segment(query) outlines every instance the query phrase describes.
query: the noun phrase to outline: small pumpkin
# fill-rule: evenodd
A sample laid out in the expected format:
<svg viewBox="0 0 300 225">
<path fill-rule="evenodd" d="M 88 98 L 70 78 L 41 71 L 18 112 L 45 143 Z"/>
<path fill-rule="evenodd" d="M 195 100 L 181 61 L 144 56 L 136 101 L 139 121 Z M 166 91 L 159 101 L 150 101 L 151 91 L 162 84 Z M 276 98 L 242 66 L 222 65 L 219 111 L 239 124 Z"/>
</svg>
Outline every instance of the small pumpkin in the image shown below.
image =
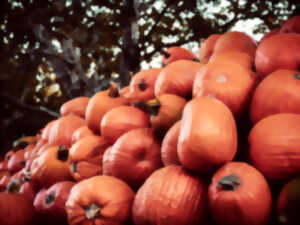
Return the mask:
<svg viewBox="0 0 300 225">
<path fill-rule="evenodd" d="M 88 127 L 94 132 L 99 133 L 99 127 L 102 119 L 106 112 L 107 112 L 113 108 L 118 106 L 127 105 L 129 104 L 128 99 L 124 98 L 125 97 L 120 96 L 118 88 L 116 84 L 111 84 L 108 90 L 98 92 L 92 96 L 87 106 L 85 117 Z"/>
<path fill-rule="evenodd" d="M 45 187 L 48 187 L 60 181 L 70 180 L 72 179 L 71 175 L 69 171 L 69 165 L 68 158 L 69 150 L 65 145 L 57 146 L 56 145 L 50 147 L 44 152 L 39 156 L 34 159 L 31 165 L 30 170 L 30 180 L 36 183 L 40 184 Z"/>
<path fill-rule="evenodd" d="M 167 132 L 163 139 L 162 144 L 161 151 L 161 155 L 162 161 L 165 166 L 172 164 L 179 165 L 181 164 L 178 158 L 177 149 L 178 139 L 180 131 L 181 123 L 181 121 L 177 121 Z"/>
<path fill-rule="evenodd" d="M 103 137 L 94 135 L 95 136 L 87 136 L 81 139 L 74 144 L 71 148 L 69 152 L 69 166 L 70 172 L 74 179 L 78 181 L 98 175 L 102 175 L 102 158 L 105 151 L 109 144 Z"/>
<path fill-rule="evenodd" d="M 191 170 L 201 173 L 210 173 L 227 162 L 231 161 L 235 156 L 237 149 L 237 139 L 238 141 L 236 123 L 232 113 L 224 103 L 214 98 L 208 97 L 200 97 L 190 101 L 185 107 L 183 112 L 177 149 L 179 159 L 183 166 Z"/>
<path fill-rule="evenodd" d="M 175 61 L 180 60 L 191 60 L 198 61 L 198 60 L 195 54 L 189 50 L 182 47 L 177 46 L 173 46 L 168 48 L 164 51 L 161 51 L 162 57 L 162 66 L 165 66 Z"/>
<path fill-rule="evenodd" d="M 197 225 L 205 221 L 205 217 L 207 205 L 207 185 L 202 179 L 192 174 L 179 165 L 170 165 L 155 171 L 145 182 L 138 191 L 135 198 L 132 211 L 133 220 L 135 225 L 168 225 L 172 224 L 181 225 Z"/>
<path fill-rule="evenodd" d="M 250 160 L 253 165 L 264 174 L 265 177 L 271 180 L 284 180 L 292 177 L 300 172 L 300 115 L 291 113 L 281 113 L 277 114 L 271 115 L 261 120 L 254 125 L 250 131 L 248 139 L 250 147 Z"/>
<path fill-rule="evenodd" d="M 80 117 L 85 118 L 85 114 L 86 108 L 88 104 L 90 98 L 89 97 L 85 97 L 82 96 L 78 97 L 77 97 L 70 100 L 61 105 L 60 110 L 60 114 L 61 116 L 65 116 L 69 114 L 74 114 Z"/>
<path fill-rule="evenodd" d="M 24 156 L 25 151 L 26 150 L 23 149 L 19 150 L 12 155 L 8 161 L 7 166 L 8 170 L 12 173 L 15 173 L 19 171 L 23 168 L 25 167 L 25 163 L 26 163 Z"/>
<path fill-rule="evenodd" d="M 203 65 L 202 63 L 185 60 L 179 60 L 170 64 L 163 68 L 158 77 L 156 81 L 154 90 L 155 92 L 155 96 L 158 97 L 164 94 L 174 94 L 186 98 L 190 98 L 192 95 L 192 89 L 195 76 L 198 71 Z"/>
<path fill-rule="evenodd" d="M 94 135 L 93 131 L 92 130 L 87 127 L 89 126 L 82 126 L 75 130 L 72 136 L 72 145 L 82 138 L 88 136 Z"/>
<path fill-rule="evenodd" d="M 209 187 L 208 195 L 209 199 L 209 207 L 212 215 L 217 224 L 224 225 L 264 225 L 268 224 L 272 206 L 272 199 L 270 187 L 262 174 L 253 167 L 246 163 L 242 162 L 228 162 L 213 175 L 211 183 Z"/>
<path fill-rule="evenodd" d="M 221 36 L 221 34 L 212 34 L 204 40 L 201 44 L 199 50 L 199 58 L 200 62 L 206 64 L 210 59 L 213 53 L 215 45 L 217 41 Z"/>
<path fill-rule="evenodd" d="M 110 143 L 113 144 L 120 136 L 129 131 L 133 129 L 145 127 L 149 127 L 150 123 L 148 115 L 143 111 L 135 107 L 131 106 L 121 106 L 113 108 L 104 115 L 100 125 L 101 135 L 104 138 Z"/>
<path fill-rule="evenodd" d="M 135 195 L 131 188 L 124 182 L 114 177 L 101 175 L 103 176 L 95 176 L 91 178 L 83 180 L 73 186 L 66 204 L 66 210 L 68 218 L 68 223 L 71 225 L 78 225 L 82 224 L 89 225 L 97 224 L 108 225 L 112 224 L 117 225 L 122 225 L 128 223 L 131 219 L 131 211 L 133 202 Z"/>
<path fill-rule="evenodd" d="M 51 128 L 53 125 L 57 120 L 56 118 L 55 120 L 53 120 L 49 121 L 46 125 L 42 130 L 41 135 L 41 139 L 42 139 L 46 141 L 48 141 Z"/>
<path fill-rule="evenodd" d="M 160 154 L 161 145 L 154 135 L 153 129 L 147 128 L 138 128 L 130 131 L 121 136 L 115 143 L 106 155 L 103 161 L 103 174 L 116 177 L 124 181 L 134 189 L 136 189 L 142 185 L 143 183 L 154 171 L 162 166 Z"/>
</svg>

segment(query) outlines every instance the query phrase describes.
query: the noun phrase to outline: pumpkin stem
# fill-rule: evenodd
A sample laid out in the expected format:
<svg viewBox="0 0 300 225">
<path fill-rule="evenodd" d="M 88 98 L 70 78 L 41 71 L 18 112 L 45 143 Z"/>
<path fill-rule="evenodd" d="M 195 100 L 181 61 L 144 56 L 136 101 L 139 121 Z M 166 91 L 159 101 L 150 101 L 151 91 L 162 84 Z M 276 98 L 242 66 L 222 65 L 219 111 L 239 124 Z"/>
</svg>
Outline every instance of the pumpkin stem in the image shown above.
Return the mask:
<svg viewBox="0 0 300 225">
<path fill-rule="evenodd" d="M 30 181 L 30 171 L 27 171 L 27 169 L 24 173 L 24 180 L 26 181 Z"/>
<path fill-rule="evenodd" d="M 25 141 L 21 141 L 17 140 L 13 142 L 13 149 L 16 150 L 20 149 L 24 149 L 29 143 Z"/>
<path fill-rule="evenodd" d="M 17 178 L 12 180 L 7 184 L 7 186 L 6 191 L 10 193 L 15 193 L 19 192 L 19 191 L 21 184 L 21 180 Z"/>
<path fill-rule="evenodd" d="M 138 86 L 141 91 L 145 91 L 146 90 L 148 85 L 146 85 L 148 84 L 143 81 L 139 80 L 138 82 Z"/>
<path fill-rule="evenodd" d="M 300 80 L 300 73 L 296 73 L 294 76 L 295 79 Z"/>
<path fill-rule="evenodd" d="M 113 83 L 110 83 L 110 85 L 108 91 L 108 96 L 112 98 L 116 98 L 120 96 L 119 91 L 117 84 Z"/>
<path fill-rule="evenodd" d="M 228 191 L 232 191 L 236 190 L 236 189 L 240 184 L 240 179 L 236 174 L 232 174 L 224 177 L 218 182 L 217 187 L 219 190 Z"/>
<path fill-rule="evenodd" d="M 138 108 L 142 110 L 150 115 L 156 116 L 159 112 L 159 110 L 161 106 L 161 105 L 158 99 L 153 99 L 147 102 L 138 101 L 133 104 L 133 106 Z"/>
<path fill-rule="evenodd" d="M 72 162 L 70 165 L 70 170 L 74 173 L 78 172 L 77 171 L 77 163 L 76 162 Z"/>
<path fill-rule="evenodd" d="M 50 204 L 55 200 L 55 194 L 56 193 L 52 192 L 51 193 L 46 195 L 45 199 L 45 203 L 49 205 Z"/>
<path fill-rule="evenodd" d="M 195 57 L 195 58 L 192 59 L 192 61 L 196 62 L 200 62 L 200 60 L 199 59 Z"/>
<path fill-rule="evenodd" d="M 169 58 L 171 55 L 171 54 L 163 50 L 162 49 L 161 53 L 165 58 Z"/>
<path fill-rule="evenodd" d="M 97 205 L 99 204 L 93 203 L 91 205 L 84 208 L 85 212 L 85 215 L 87 219 L 93 219 L 99 216 L 101 208 L 100 206 Z"/>
<path fill-rule="evenodd" d="M 61 161 L 67 161 L 68 159 L 68 154 L 69 152 L 65 145 L 61 145 L 61 147 L 60 145 L 57 153 L 57 159 Z"/>
</svg>

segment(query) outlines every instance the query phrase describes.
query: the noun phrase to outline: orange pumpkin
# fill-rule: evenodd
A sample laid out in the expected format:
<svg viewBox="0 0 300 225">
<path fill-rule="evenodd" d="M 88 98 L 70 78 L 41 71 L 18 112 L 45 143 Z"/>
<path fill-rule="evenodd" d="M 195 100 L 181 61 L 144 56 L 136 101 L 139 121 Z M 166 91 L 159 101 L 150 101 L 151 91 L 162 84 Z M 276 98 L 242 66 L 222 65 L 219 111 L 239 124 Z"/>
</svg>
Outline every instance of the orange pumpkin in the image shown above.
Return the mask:
<svg viewBox="0 0 300 225">
<path fill-rule="evenodd" d="M 173 224 L 180 225 L 196 225 L 204 223 L 207 205 L 207 187 L 204 181 L 200 178 L 190 173 L 180 166 L 174 165 L 170 165 L 155 171 L 145 182 L 138 191 L 135 198 L 132 211 L 134 223 L 136 225 L 169 225 Z"/>
<path fill-rule="evenodd" d="M 250 36 L 243 32 L 235 31 L 230 31 L 225 33 L 216 41 L 213 52 L 213 55 L 221 54 L 230 51 L 239 51 L 247 53 L 251 58 L 255 57 L 256 48 L 257 46 L 255 41 Z"/>
<path fill-rule="evenodd" d="M 69 114 L 74 114 L 80 117 L 84 118 L 86 109 L 87 106 L 90 98 L 81 96 L 82 97 L 77 97 L 70 100 L 61 105 L 60 110 L 60 114 L 61 116 L 65 116 Z"/>
<path fill-rule="evenodd" d="M 228 162 L 213 175 L 211 184 L 210 184 L 208 193 L 209 201 L 209 207 L 212 215 L 217 224 L 224 225 L 264 225 L 268 224 L 272 206 L 272 198 L 270 188 L 266 180 L 262 174 L 253 167 L 246 163 L 242 162 Z"/>
<path fill-rule="evenodd" d="M 194 80 L 196 74 L 203 65 L 202 63 L 185 60 L 179 60 L 172 63 L 163 68 L 158 77 L 156 81 L 154 90 L 155 92 L 155 96 L 157 97 L 164 94 L 173 94 L 187 98 L 190 98 L 192 94 L 192 88 Z"/>
<path fill-rule="evenodd" d="M 299 150 L 300 146 L 300 114 L 283 113 L 271 115 L 257 122 L 251 130 L 248 138 L 250 147 L 250 159 L 253 165 L 263 173 L 266 178 L 273 180 L 287 179 L 299 173 L 300 171 L 300 154 Z"/>
<path fill-rule="evenodd" d="M 94 135 L 93 131 L 92 130 L 87 127 L 89 126 L 82 126 L 75 130 L 72 136 L 72 145 L 76 142 L 84 137 Z"/>
<path fill-rule="evenodd" d="M 25 150 L 23 149 L 21 150 L 19 150 L 12 155 L 8 161 L 7 166 L 8 170 L 12 173 L 15 173 L 19 171 L 23 168 L 25 167 L 25 161 L 24 156 Z"/>
<path fill-rule="evenodd" d="M 273 29 L 263 35 L 264 36 L 260 39 L 260 43 L 265 40 L 279 33 L 280 28 L 276 28 L 274 29 Z"/>
<path fill-rule="evenodd" d="M 297 16 L 294 16 L 290 18 L 284 23 L 282 25 L 279 31 L 279 33 L 298 33 L 299 35 L 300 31 L 300 15 L 295 15 Z"/>
<path fill-rule="evenodd" d="M 233 159 L 237 150 L 237 129 L 234 117 L 228 107 L 223 103 L 215 98 L 205 97 L 200 97 L 190 101 L 184 109 L 182 118 L 178 143 L 178 157 L 183 166 L 191 170 L 203 173 L 210 173 L 220 166 Z"/>
<path fill-rule="evenodd" d="M 39 156 L 34 159 L 31 165 L 30 170 L 30 180 L 36 183 L 40 184 L 45 187 L 48 187 L 57 182 L 72 179 L 69 169 L 68 157 L 69 151 L 65 146 L 55 146 L 50 147 L 44 152 Z"/>
<path fill-rule="evenodd" d="M 298 70 L 300 63 L 300 34 L 292 33 L 285 34 L 279 34 L 272 36 L 259 44 L 256 51 L 255 60 L 255 65 L 258 76 L 262 79 L 278 69 Z"/>
<path fill-rule="evenodd" d="M 107 112 L 113 108 L 118 106 L 127 105 L 129 104 L 127 99 L 121 96 L 120 95 L 118 89 L 116 85 L 112 84 L 113 85 L 110 85 L 109 89 L 104 91 L 101 91 L 93 95 L 90 100 L 87 107 L 85 117 L 88 127 L 94 132 L 99 133 L 99 127 L 102 119 L 106 112 Z"/>
<path fill-rule="evenodd" d="M 84 180 L 74 185 L 71 191 L 68 199 L 66 203 L 66 209 L 69 225 L 78 225 L 82 224 L 89 225 L 99 224 L 104 225 L 122 225 L 128 223 L 131 218 L 131 210 L 135 194 L 126 183 L 114 177 L 108 176 L 96 176 Z"/>
<path fill-rule="evenodd" d="M 48 143 L 51 145 L 65 145 L 68 147 L 70 147 L 72 143 L 72 136 L 75 130 L 81 127 L 86 125 L 86 121 L 80 117 L 79 117 L 75 115 L 65 115 L 67 116 L 60 117 L 52 126 L 50 131 Z"/>
<path fill-rule="evenodd" d="M 31 225 L 34 223 L 35 215 L 34 209 L 31 201 L 23 194 L 22 194 L 0 193 L 0 224 L 7 225 Z"/>
<path fill-rule="evenodd" d="M 213 62 L 210 62 L 203 66 L 197 75 L 194 82 L 193 91 L 193 97 L 212 96 L 220 100 L 227 105 L 235 117 L 238 118 L 245 113 L 249 103 L 252 92 L 255 83 L 252 77 L 252 72 L 239 64 L 234 62 L 224 61 L 217 61 Z"/>
<path fill-rule="evenodd" d="M 178 121 L 169 129 L 163 139 L 162 144 L 161 151 L 161 155 L 162 161 L 165 166 L 172 164 L 180 165 L 180 162 L 178 158 L 177 149 L 178 139 L 180 131 L 181 123 L 181 121 Z"/>
<path fill-rule="evenodd" d="M 52 120 L 46 124 L 46 125 L 43 129 L 41 133 L 41 139 L 48 141 L 49 137 L 50 131 L 53 125 L 57 120 L 57 119 L 53 120 Z"/>
<path fill-rule="evenodd" d="M 141 128 L 139 129 L 135 129 L 128 132 L 121 136 L 115 143 L 106 155 L 103 161 L 103 174 L 116 177 L 124 181 L 134 189 L 136 189 L 141 186 L 151 173 L 162 166 L 160 154 L 160 148 L 161 146 L 158 140 L 155 138 L 153 130 L 149 128 Z"/>
<path fill-rule="evenodd" d="M 196 60 L 197 62 L 197 58 L 196 55 L 192 52 L 184 48 L 177 46 L 174 46 L 170 47 L 164 51 L 161 52 L 162 56 L 162 65 L 165 66 L 175 61 L 180 60 Z"/>
<path fill-rule="evenodd" d="M 129 131 L 133 129 L 145 127 L 149 127 L 150 123 L 148 115 L 143 111 L 135 107 L 131 106 L 120 106 L 112 109 L 105 114 L 102 119 L 100 127 L 101 136 L 105 138 L 109 143 L 113 144 L 120 136 Z"/>
<path fill-rule="evenodd" d="M 253 124 L 266 117 L 273 114 L 284 113 L 295 113 L 300 114 L 300 72 L 293 70 L 285 70 L 281 69 L 274 72 L 270 74 L 263 80 L 259 84 L 255 90 L 252 99 L 250 109 L 250 114 Z"/>
<path fill-rule="evenodd" d="M 69 152 L 69 166 L 70 172 L 74 179 L 78 181 L 97 175 L 102 175 L 102 160 L 103 154 L 106 149 L 109 145 L 107 141 L 102 137 L 93 135 L 95 136 L 87 136 L 81 139 L 74 144 L 71 148 Z"/>
<path fill-rule="evenodd" d="M 37 213 L 41 214 L 45 213 L 44 210 L 45 212 L 44 206 L 44 202 L 46 194 L 47 189 L 45 188 L 43 188 L 39 190 L 35 196 L 33 203 L 34 208 Z"/>
<path fill-rule="evenodd" d="M 4 192 L 6 190 L 8 182 L 9 183 L 11 179 L 11 177 L 9 173 L 6 173 L 5 175 L 4 173 L 0 179 L 0 192 Z"/>
<path fill-rule="evenodd" d="M 211 56 L 212 56 L 214 49 L 215 45 L 217 41 L 221 36 L 221 34 L 212 34 L 202 42 L 200 47 L 199 50 L 199 58 L 200 62 L 205 64 L 206 63 L 209 61 Z"/>
<path fill-rule="evenodd" d="M 35 196 L 38 190 L 37 186 L 32 183 L 33 182 L 27 181 L 25 182 L 21 185 L 19 189 L 19 193 L 26 195 L 29 199 L 33 202 L 35 198 Z"/>
<path fill-rule="evenodd" d="M 131 80 L 130 83 L 128 96 L 129 96 L 131 102 L 133 103 L 136 101 L 147 101 L 154 98 L 155 97 L 154 92 L 154 87 L 158 76 L 162 69 L 160 68 L 152 68 L 150 69 L 142 70 L 134 75 Z"/>
</svg>

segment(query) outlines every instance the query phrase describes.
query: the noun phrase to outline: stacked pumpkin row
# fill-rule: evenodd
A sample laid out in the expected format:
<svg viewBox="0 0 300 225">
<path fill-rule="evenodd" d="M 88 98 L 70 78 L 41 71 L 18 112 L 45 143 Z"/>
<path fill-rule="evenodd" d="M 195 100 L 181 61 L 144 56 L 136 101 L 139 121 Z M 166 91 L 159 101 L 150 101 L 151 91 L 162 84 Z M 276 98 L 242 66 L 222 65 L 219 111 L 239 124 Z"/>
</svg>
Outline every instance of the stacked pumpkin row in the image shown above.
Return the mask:
<svg viewBox="0 0 300 225">
<path fill-rule="evenodd" d="M 169 224 L 176 225 L 208 223 L 213 224 L 266 225 L 274 220 L 291 224 L 298 220 L 297 210 L 299 206 L 299 181 L 296 177 L 300 172 L 299 156 L 300 136 L 299 94 L 300 82 L 296 55 L 300 46 L 299 16 L 287 21 L 280 29 L 265 35 L 258 45 L 246 33 L 232 32 L 211 35 L 202 43 L 198 57 L 191 52 L 180 47 L 171 47 L 161 56 L 164 67 L 143 70 L 134 75 L 129 86 L 119 90 L 116 84 L 111 83 L 107 89 L 92 96 L 74 98 L 61 106 L 59 118 L 48 123 L 36 136 L 19 139 L 12 150 L 7 153 L 0 165 L 0 223 L 10 225 L 59 223 L 64 224 L 127 224 L 144 225 Z M 294 49 L 288 48 L 293 43 Z"/>
</svg>

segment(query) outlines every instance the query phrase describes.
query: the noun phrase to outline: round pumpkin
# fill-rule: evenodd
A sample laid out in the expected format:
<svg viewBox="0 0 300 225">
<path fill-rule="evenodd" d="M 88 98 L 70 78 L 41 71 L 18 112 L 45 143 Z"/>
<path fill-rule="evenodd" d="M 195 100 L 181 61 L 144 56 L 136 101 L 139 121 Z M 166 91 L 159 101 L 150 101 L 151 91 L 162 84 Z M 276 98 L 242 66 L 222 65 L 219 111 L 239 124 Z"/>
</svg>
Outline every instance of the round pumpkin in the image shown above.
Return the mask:
<svg viewBox="0 0 300 225">
<path fill-rule="evenodd" d="M 181 225 L 197 225 L 204 221 L 207 205 L 207 186 L 203 180 L 187 171 L 183 167 L 175 165 L 170 165 L 155 171 L 145 182 L 138 191 L 135 198 L 132 211 L 133 220 L 135 225 L 168 225 L 172 224 Z"/>
<path fill-rule="evenodd" d="M 250 160 L 254 166 L 262 172 L 267 179 L 276 180 L 288 179 L 300 172 L 300 114 L 284 113 L 271 115 L 257 122 L 251 130 L 248 139 L 250 147 Z"/>
<path fill-rule="evenodd" d="M 161 52 L 162 56 L 162 65 L 165 66 L 175 61 L 180 60 L 197 60 L 197 59 L 196 55 L 192 52 L 182 47 L 177 46 L 173 46 L 171 47 L 170 47 L 164 51 Z"/>
<path fill-rule="evenodd" d="M 210 173 L 227 162 L 231 161 L 235 156 L 237 149 L 237 129 L 234 117 L 229 108 L 223 103 L 215 98 L 207 97 L 199 97 L 188 102 L 184 109 L 182 117 L 177 150 L 179 159 L 183 166 L 191 170 L 201 173 Z"/>
<path fill-rule="evenodd" d="M 7 166 L 8 170 L 12 173 L 15 173 L 19 171 L 23 168 L 25 167 L 25 161 L 24 156 L 25 150 L 23 149 L 16 151 L 15 154 L 12 155 L 8 161 Z"/>
<path fill-rule="evenodd" d="M 60 115 L 63 116 L 70 114 L 74 114 L 80 117 L 85 118 L 85 114 L 86 108 L 88 104 L 90 98 L 81 96 L 82 97 L 77 97 L 70 100 L 61 105 L 60 110 Z"/>
<path fill-rule="evenodd" d="M 212 56 L 214 49 L 215 45 L 217 41 L 221 36 L 221 34 L 212 34 L 201 43 L 199 50 L 199 58 L 200 62 L 205 64 L 206 63 L 209 61 L 211 56 Z"/>
<path fill-rule="evenodd" d="M 209 208 L 214 220 L 221 225 L 264 225 L 268 224 L 272 206 L 272 197 L 270 188 L 265 178 L 258 170 L 246 163 L 242 162 L 229 162 L 222 167 L 213 175 L 211 183 L 209 187 L 208 195 L 209 199 Z"/>
<path fill-rule="evenodd" d="M 297 16 L 294 16 L 290 18 L 282 24 L 281 29 L 280 27 L 279 33 L 298 33 L 299 35 L 300 31 L 300 15 L 295 15 Z"/>
<path fill-rule="evenodd" d="M 103 161 L 103 174 L 116 177 L 124 181 L 134 189 L 136 189 L 141 186 L 146 179 L 156 170 L 162 166 L 160 154 L 161 145 L 154 135 L 153 129 L 147 128 L 138 128 L 130 131 L 121 136 L 115 143 L 106 155 Z"/>
<path fill-rule="evenodd" d="M 102 161 L 103 155 L 105 151 L 109 144 L 103 137 L 94 135 L 92 136 L 87 136 L 81 139 L 74 144 L 71 148 L 69 152 L 69 166 L 70 172 L 74 179 L 78 181 L 97 175 L 102 175 Z"/>
<path fill-rule="evenodd" d="M 253 95 L 251 102 L 250 111 L 251 121 L 255 124 L 260 120 L 270 115 L 281 113 L 295 113 L 300 114 L 300 72 L 295 70 L 287 70 L 281 69 L 275 71 L 267 76 L 264 80 L 262 80 L 256 88 Z"/>
<path fill-rule="evenodd" d="M 114 177 L 101 175 L 103 176 L 97 176 L 81 181 L 73 186 L 66 204 L 66 209 L 69 225 L 82 225 L 80 224 L 91 225 L 97 224 L 106 225 L 122 225 L 128 223 L 131 219 L 131 209 L 135 195 L 131 188 L 124 182 Z"/>
</svg>

